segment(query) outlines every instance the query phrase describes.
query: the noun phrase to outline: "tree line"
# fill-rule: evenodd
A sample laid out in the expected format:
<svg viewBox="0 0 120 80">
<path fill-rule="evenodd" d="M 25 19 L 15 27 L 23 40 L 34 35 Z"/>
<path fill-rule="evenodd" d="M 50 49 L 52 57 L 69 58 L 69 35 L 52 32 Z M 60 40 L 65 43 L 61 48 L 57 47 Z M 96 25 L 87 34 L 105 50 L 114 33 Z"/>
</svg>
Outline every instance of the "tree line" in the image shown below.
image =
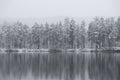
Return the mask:
<svg viewBox="0 0 120 80">
<path fill-rule="evenodd" d="M 95 18 L 94 21 L 90 22 L 88 30 L 88 40 L 90 41 L 91 45 L 92 48 L 94 44 L 95 44 L 97 48 L 102 48 L 109 47 L 109 48 L 118 46 L 119 48 L 120 44 L 119 46 L 120 42 L 119 44 L 120 40 L 120 18 L 119 16 L 116 20 L 113 18 L 104 18 L 100 17 L 102 18 Z"/>
<path fill-rule="evenodd" d="M 5 23 L 0 27 L 0 48 L 20 48 L 39 49 L 43 48 L 56 49 L 64 49 L 83 48 L 88 47 L 89 44 L 91 48 L 94 48 L 96 46 L 97 48 L 112 47 L 117 45 L 115 45 L 120 39 L 120 17 L 116 18 L 118 19 L 116 20 L 113 18 L 108 18 L 96 17 L 94 20 L 89 23 L 88 28 L 87 30 L 86 27 L 86 23 L 85 21 L 81 21 L 81 23 L 79 24 L 73 19 L 66 18 L 63 23 L 61 22 L 59 22 L 55 24 L 48 24 L 47 22 L 44 24 L 38 24 L 37 22 L 31 27 L 30 27 L 23 23 L 18 21 L 17 22 L 13 24 L 9 24 Z"/>
</svg>

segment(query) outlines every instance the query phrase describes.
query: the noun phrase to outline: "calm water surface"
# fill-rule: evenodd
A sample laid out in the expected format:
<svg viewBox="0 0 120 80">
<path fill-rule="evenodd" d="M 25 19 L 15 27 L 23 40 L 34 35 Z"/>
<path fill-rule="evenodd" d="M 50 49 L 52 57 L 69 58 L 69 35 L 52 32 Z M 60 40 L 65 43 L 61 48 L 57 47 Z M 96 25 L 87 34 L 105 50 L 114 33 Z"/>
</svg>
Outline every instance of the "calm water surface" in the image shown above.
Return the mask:
<svg viewBox="0 0 120 80">
<path fill-rule="evenodd" d="M 24 53 L 20 54 L 15 53 L 5 54 L 0 53 L 0 80 L 120 80 L 120 54 L 118 53 L 78 53 L 80 54 L 72 53 L 36 53 L 28 54 Z"/>
</svg>

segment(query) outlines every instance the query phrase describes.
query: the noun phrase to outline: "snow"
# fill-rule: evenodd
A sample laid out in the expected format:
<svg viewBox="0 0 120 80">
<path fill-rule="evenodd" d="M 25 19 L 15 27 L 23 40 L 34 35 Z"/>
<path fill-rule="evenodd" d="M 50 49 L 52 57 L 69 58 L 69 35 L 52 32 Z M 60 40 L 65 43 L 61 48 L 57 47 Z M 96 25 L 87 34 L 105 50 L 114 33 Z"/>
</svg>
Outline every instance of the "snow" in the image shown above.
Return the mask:
<svg viewBox="0 0 120 80">
<path fill-rule="evenodd" d="M 0 53 L 6 53 L 10 51 L 9 50 L 11 51 L 9 52 L 21 53 L 39 53 L 44 52 L 42 53 L 47 52 L 48 54 L 49 50 L 49 49 L 0 49 Z M 86 52 L 95 51 L 96 49 L 86 48 L 82 49 L 70 49 L 62 50 L 61 48 L 61 51 L 71 52 L 75 51 L 76 52 Z M 120 47 L 114 47 L 110 48 L 105 48 L 97 49 L 99 51 L 102 51 L 105 50 L 103 51 L 107 50 L 111 50 L 115 51 L 120 50 Z"/>
</svg>

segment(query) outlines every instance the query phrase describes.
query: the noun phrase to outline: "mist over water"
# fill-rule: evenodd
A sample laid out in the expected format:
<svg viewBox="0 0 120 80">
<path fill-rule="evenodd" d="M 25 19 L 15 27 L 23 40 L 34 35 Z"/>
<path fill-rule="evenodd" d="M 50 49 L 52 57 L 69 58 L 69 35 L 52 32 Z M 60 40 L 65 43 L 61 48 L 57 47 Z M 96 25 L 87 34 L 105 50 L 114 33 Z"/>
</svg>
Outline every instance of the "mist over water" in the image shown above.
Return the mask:
<svg viewBox="0 0 120 80">
<path fill-rule="evenodd" d="M 24 54 L 15 54 L 17 53 L 3 54 L 1 52 L 0 57 L 0 80 L 39 80 L 119 80 L 120 78 L 120 56 L 118 53 L 112 54 L 114 53 L 103 53 L 105 54 L 99 53 L 78 53 L 80 54 L 72 53 L 51 53 L 45 54 L 47 53 L 42 53 Z"/>
</svg>

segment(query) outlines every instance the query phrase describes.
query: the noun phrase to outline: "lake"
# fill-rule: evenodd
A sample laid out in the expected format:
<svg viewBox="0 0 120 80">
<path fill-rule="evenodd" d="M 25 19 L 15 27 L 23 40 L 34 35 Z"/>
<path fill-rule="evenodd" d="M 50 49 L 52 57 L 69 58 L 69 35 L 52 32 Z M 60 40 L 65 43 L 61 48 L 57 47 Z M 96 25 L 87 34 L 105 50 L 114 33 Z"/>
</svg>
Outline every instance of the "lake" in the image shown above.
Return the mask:
<svg viewBox="0 0 120 80">
<path fill-rule="evenodd" d="M 14 53 L 0 53 L 0 80 L 120 80 L 120 54 L 118 53 L 92 53 L 88 52 L 78 53 L 77 54 L 73 52 L 70 53 L 20 53 L 22 54 Z"/>
</svg>

